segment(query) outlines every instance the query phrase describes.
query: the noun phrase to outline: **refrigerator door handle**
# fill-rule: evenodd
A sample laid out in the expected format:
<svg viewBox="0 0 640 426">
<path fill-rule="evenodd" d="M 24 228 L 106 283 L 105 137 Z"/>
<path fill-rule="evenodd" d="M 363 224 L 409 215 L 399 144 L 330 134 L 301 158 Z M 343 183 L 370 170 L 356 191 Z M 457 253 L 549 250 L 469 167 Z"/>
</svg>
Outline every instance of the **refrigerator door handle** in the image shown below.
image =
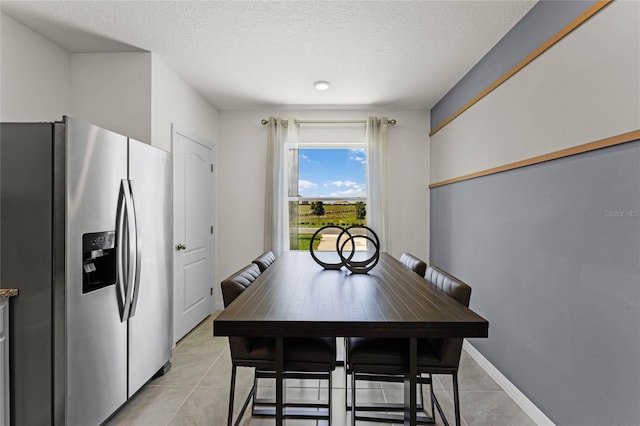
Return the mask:
<svg viewBox="0 0 640 426">
<path fill-rule="evenodd" d="M 132 303 L 134 287 L 134 281 L 136 274 L 136 263 L 137 247 L 136 228 L 137 230 L 134 205 L 128 180 L 124 179 L 120 182 L 123 189 L 124 198 L 127 235 L 126 244 L 127 251 L 126 255 L 127 259 L 126 277 L 126 295 L 122 317 L 123 322 L 130 318 L 131 303 Z"/>
<path fill-rule="evenodd" d="M 131 250 L 135 253 L 135 271 L 133 289 L 133 293 L 129 317 L 133 317 L 135 314 L 139 292 L 141 265 L 142 255 L 141 250 L 142 246 L 141 241 L 141 236 L 137 224 L 137 217 L 136 215 L 135 238 L 135 250 Z M 131 194 L 131 205 L 135 215 L 135 208 L 134 187 L 135 186 L 134 182 L 130 180 L 129 182 Z"/>
<path fill-rule="evenodd" d="M 127 288 L 126 284 L 125 267 L 125 234 L 126 220 L 125 215 L 126 211 L 125 202 L 125 198 L 124 179 L 121 183 L 119 192 L 117 209 L 116 254 L 117 281 L 116 285 L 119 305 L 120 316 L 123 323 L 128 318 L 125 316 L 126 296 L 126 292 Z"/>
</svg>

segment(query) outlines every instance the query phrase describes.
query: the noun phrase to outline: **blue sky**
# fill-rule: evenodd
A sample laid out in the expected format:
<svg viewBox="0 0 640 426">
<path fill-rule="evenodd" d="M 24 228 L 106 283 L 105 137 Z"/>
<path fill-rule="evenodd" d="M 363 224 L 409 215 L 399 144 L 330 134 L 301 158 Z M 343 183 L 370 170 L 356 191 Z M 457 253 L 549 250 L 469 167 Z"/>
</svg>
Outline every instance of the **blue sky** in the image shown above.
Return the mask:
<svg viewBox="0 0 640 426">
<path fill-rule="evenodd" d="M 305 197 L 366 197 L 365 185 L 366 161 L 364 149 L 316 149 L 300 148 L 299 153 L 299 195 Z"/>
</svg>

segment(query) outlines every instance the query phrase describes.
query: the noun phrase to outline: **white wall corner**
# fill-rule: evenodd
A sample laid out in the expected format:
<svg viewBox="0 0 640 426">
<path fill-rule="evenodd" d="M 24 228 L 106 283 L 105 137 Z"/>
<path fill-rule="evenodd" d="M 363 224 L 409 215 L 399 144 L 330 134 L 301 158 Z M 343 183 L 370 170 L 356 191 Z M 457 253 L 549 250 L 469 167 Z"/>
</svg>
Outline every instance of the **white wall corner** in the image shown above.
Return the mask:
<svg viewBox="0 0 640 426">
<path fill-rule="evenodd" d="M 63 115 L 68 115 L 71 103 L 70 91 L 71 85 L 71 70 L 70 53 L 3 12 L 0 12 L 0 85 L 2 92 L 0 99 L 0 117 L 2 121 L 59 121 Z"/>
<path fill-rule="evenodd" d="M 71 53 L 71 87 L 72 115 L 86 121 L 146 143 L 151 143 L 151 57 L 149 52 L 128 52 L 124 53 Z"/>
<path fill-rule="evenodd" d="M 153 145 L 171 152 L 171 124 L 174 123 L 182 128 L 199 136 L 205 140 L 214 143 L 219 140 L 219 112 L 213 105 L 191 86 L 174 70 L 166 64 L 158 54 L 151 53 L 151 99 L 150 103 L 151 113 L 151 139 Z"/>
</svg>

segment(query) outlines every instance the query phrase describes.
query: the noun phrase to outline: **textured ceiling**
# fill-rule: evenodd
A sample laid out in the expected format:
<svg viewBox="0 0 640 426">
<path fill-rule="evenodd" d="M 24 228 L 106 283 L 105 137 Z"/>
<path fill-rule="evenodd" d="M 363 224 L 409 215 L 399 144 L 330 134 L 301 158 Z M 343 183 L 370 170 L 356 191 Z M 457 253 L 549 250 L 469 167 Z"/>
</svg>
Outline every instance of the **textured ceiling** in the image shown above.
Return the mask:
<svg viewBox="0 0 640 426">
<path fill-rule="evenodd" d="M 0 6 L 4 12 L 72 52 L 103 52 L 144 50 L 154 52 L 218 109 L 269 107 L 325 107 L 340 108 L 359 107 L 430 108 L 532 8 L 535 0 L 511 1 L 50 1 L 41 2 L 1 1 Z M 315 80 L 329 80 L 332 88 L 322 93 L 311 87 Z"/>
</svg>

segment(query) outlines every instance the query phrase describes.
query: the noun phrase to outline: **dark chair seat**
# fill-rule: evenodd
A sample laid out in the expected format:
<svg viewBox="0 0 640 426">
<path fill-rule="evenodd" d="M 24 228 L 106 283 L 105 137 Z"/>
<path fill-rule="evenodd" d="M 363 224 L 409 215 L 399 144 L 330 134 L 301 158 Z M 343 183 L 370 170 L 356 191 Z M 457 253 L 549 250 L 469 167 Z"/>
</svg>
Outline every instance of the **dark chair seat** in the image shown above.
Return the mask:
<svg viewBox="0 0 640 426">
<path fill-rule="evenodd" d="M 378 339 L 366 338 L 349 338 L 349 363 L 355 366 L 367 366 L 366 370 L 375 373 L 402 374 L 408 370 L 408 362 L 407 355 L 409 351 L 409 343 L 407 339 L 382 338 Z M 418 369 L 422 365 L 426 365 L 430 367 L 441 362 L 436 351 L 427 339 L 420 339 L 418 342 Z"/>
<path fill-rule="evenodd" d="M 355 424 L 357 407 L 356 400 L 356 380 L 399 381 L 409 370 L 409 339 L 371 338 L 350 337 L 346 341 L 347 363 L 347 371 L 351 373 L 352 387 L 352 424 Z M 457 375 L 463 343 L 463 338 L 430 338 L 426 339 L 418 339 L 417 356 L 417 382 L 423 384 L 431 384 L 431 374 L 451 374 L 453 379 L 453 395 L 456 426 L 460 424 L 460 413 Z M 425 273 L 425 285 L 431 285 L 468 307 L 470 299 L 471 289 L 466 283 L 432 266 Z M 432 417 L 425 421 L 431 422 L 435 421 L 434 404 L 445 424 L 449 424 L 431 386 L 430 392 Z M 377 418 L 367 417 L 367 419 L 377 421 L 387 421 L 389 418 Z"/>
<path fill-rule="evenodd" d="M 290 338 L 284 339 L 283 343 L 285 370 L 289 370 L 293 369 L 297 366 L 307 371 L 316 371 L 313 364 L 318 364 L 317 371 L 326 371 L 328 367 L 333 370 L 336 364 L 336 350 L 335 339 L 331 338 Z M 247 345 L 248 347 L 240 353 L 235 352 L 237 365 L 244 364 L 248 366 L 254 366 L 256 362 L 260 362 L 263 369 L 275 369 L 275 359 L 276 355 L 275 342 L 275 338 L 257 338 Z"/>
<path fill-rule="evenodd" d="M 336 361 L 336 346 L 334 338 L 287 338 L 283 340 L 284 370 L 284 377 L 323 379 L 328 381 L 328 403 L 295 403 L 297 407 L 311 407 L 310 414 L 315 417 L 331 420 L 331 391 L 332 387 L 331 372 L 335 369 Z M 271 415 L 275 413 L 273 401 L 258 400 L 256 396 L 257 380 L 261 378 L 275 378 L 276 360 L 276 338 L 264 337 L 229 337 L 232 366 L 228 418 L 228 426 L 233 425 L 233 409 L 236 373 L 237 367 L 252 367 L 256 369 L 254 373 L 254 384 L 241 409 L 235 424 L 238 424 L 252 398 L 254 402 L 252 413 L 259 413 L 255 405 L 266 406 L 271 406 Z M 252 263 L 221 282 L 221 286 L 225 308 L 232 304 L 255 280 L 261 273 L 258 264 Z"/>
<path fill-rule="evenodd" d="M 242 351 L 234 351 L 235 363 L 240 366 L 255 366 L 255 362 L 260 362 L 268 368 L 275 364 L 275 340 L 272 338 L 259 338 L 255 339 L 252 339 L 244 346 Z M 237 338 L 230 338 L 230 341 Z"/>
<path fill-rule="evenodd" d="M 318 364 L 322 371 L 326 371 L 327 367 L 333 370 L 336 365 L 336 343 L 335 338 L 291 338 L 289 339 L 284 339 L 283 345 L 284 349 L 284 355 L 285 369 L 290 370 L 294 370 L 296 365 L 302 363 L 307 371 L 313 371 L 313 365 Z"/>
</svg>

